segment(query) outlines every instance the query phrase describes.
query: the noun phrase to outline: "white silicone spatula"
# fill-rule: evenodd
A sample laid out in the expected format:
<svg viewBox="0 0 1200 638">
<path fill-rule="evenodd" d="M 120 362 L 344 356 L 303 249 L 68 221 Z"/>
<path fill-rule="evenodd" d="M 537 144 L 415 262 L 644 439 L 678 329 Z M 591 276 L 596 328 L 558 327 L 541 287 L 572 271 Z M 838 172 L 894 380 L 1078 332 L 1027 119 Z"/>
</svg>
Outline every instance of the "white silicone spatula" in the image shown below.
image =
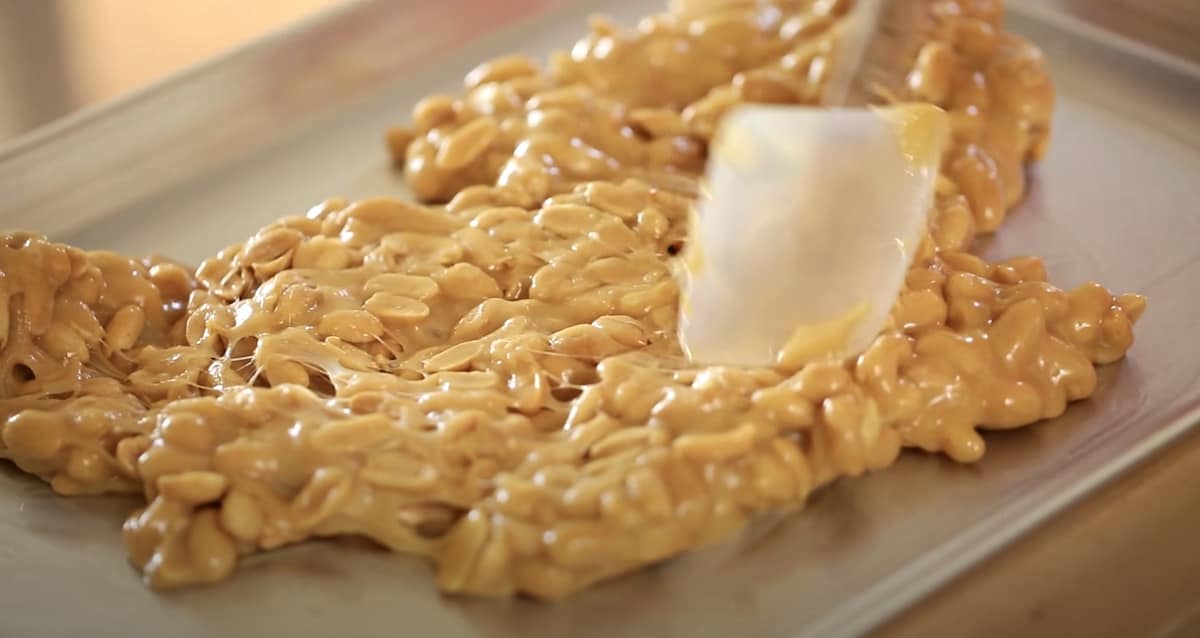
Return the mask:
<svg viewBox="0 0 1200 638">
<path fill-rule="evenodd" d="M 916 57 L 931 19 L 931 5 L 924 0 L 859 0 L 840 28 L 838 49 L 822 101 L 827 108 L 747 106 L 727 115 L 710 150 L 706 197 L 700 202 L 683 259 L 681 326 L 684 347 L 692 360 L 703 363 L 795 369 L 813 360 L 847 358 L 865 349 L 884 326 L 925 230 L 942 151 L 950 135 L 947 115 L 932 105 L 917 104 L 870 108 L 870 104 L 900 93 L 908 80 L 907 64 Z"/>
<path fill-rule="evenodd" d="M 942 150 L 950 131 L 946 115 L 934 106 L 915 104 L 876 109 L 807 109 L 788 107 L 745 107 L 727 117 L 710 154 L 707 198 L 700 203 L 683 261 L 686 266 L 681 323 L 685 346 L 691 358 L 701 363 L 794 368 L 817 359 L 848 357 L 864 349 L 884 325 L 925 230 Z"/>
</svg>

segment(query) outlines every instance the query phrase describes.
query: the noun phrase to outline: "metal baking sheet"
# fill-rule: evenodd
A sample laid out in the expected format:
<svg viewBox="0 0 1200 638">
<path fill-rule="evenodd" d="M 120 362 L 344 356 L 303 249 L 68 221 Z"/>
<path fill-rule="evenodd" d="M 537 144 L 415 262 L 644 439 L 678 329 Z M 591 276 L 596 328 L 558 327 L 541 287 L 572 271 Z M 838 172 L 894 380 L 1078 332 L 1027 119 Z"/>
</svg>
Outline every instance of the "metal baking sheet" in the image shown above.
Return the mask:
<svg viewBox="0 0 1200 638">
<path fill-rule="evenodd" d="M 1055 282 L 1069 286 L 1094 278 L 1117 290 L 1144 292 L 1152 300 L 1129 360 L 1103 370 L 1096 398 L 1073 406 L 1064 417 L 1026 430 L 989 435 L 987 458 L 969 468 L 914 452 L 890 470 L 825 489 L 803 513 L 771 518 L 730 542 L 598 587 L 559 604 L 455 599 L 437 595 L 429 566 L 419 559 L 355 547 L 309 544 L 250 559 L 230 583 L 162 596 L 144 588 L 124 558 L 118 528 L 133 499 L 59 499 L 40 483 L 6 467 L 0 477 L 0 636 L 252 635 L 585 636 L 836 636 L 863 634 L 1106 480 L 1163 446 L 1200 420 L 1200 340 L 1194 338 L 1200 306 L 1200 72 L 1112 42 L 1100 32 L 1021 12 L 1019 2 L 1009 24 L 1045 47 L 1058 83 L 1060 98 L 1052 152 L 1035 171 L 1030 199 L 986 248 L 989 255 L 1043 254 Z M 464 71 L 489 56 L 515 51 L 542 54 L 581 35 L 587 14 L 601 10 L 629 24 L 648 8 L 641 0 L 575 2 L 455 0 L 428 3 L 375 0 L 355 2 L 109 107 L 80 115 L 0 150 L 0 225 L 40 230 L 81 246 L 198 259 L 281 215 L 297 213 L 325 197 L 406 193 L 382 150 L 381 133 L 426 93 L 455 90 Z"/>
</svg>

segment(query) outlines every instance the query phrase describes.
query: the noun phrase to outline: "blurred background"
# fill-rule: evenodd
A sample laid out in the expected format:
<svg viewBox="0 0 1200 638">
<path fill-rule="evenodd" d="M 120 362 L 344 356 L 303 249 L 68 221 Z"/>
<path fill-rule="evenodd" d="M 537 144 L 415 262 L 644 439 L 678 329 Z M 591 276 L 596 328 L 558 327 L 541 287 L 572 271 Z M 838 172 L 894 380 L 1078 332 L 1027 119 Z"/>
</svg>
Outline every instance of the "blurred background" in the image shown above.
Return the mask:
<svg viewBox="0 0 1200 638">
<path fill-rule="evenodd" d="M 0 143 L 85 106 L 106 101 L 325 8 L 345 0 L 0 0 Z"/>
<path fill-rule="evenodd" d="M 85 106 L 109 100 L 294 21 L 347 0 L 0 0 L 0 143 Z M 1011 3 L 1034 4 L 1082 16 L 1092 23 L 1182 58 L 1200 61 L 1200 0 L 1007 0 Z M 665 6 L 668 0 L 648 0 L 647 4 Z"/>
</svg>

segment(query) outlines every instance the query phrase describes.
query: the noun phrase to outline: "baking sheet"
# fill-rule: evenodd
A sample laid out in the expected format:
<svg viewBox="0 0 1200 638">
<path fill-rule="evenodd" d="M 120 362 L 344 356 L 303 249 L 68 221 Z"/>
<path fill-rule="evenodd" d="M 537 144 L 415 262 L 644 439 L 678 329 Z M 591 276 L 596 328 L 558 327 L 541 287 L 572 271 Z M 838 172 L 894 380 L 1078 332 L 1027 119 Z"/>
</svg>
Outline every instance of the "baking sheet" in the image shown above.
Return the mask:
<svg viewBox="0 0 1200 638">
<path fill-rule="evenodd" d="M 967 468 L 922 453 L 907 455 L 892 469 L 825 489 L 803 513 L 767 520 L 733 541 L 595 588 L 560 604 L 451 599 L 436 594 L 430 568 L 421 560 L 362 548 L 309 544 L 249 560 L 229 584 L 165 595 L 148 592 L 125 562 L 118 527 L 135 500 L 57 498 L 40 483 L 6 467 L 0 481 L 0 636 L 256 635 L 579 636 L 837 636 L 863 633 L 1200 421 L 1200 325 L 1200 82 L 1196 76 L 1054 23 L 1014 15 L 1009 24 L 1044 46 L 1061 95 L 1050 157 L 1036 171 L 1029 201 L 985 248 L 991 256 L 1045 255 L 1053 281 L 1068 286 L 1095 278 L 1116 290 L 1144 292 L 1152 298 L 1129 361 L 1103 370 L 1095 399 L 1073 406 L 1064 417 L 1026 430 L 990 435 L 985 461 Z M 388 165 L 380 135 L 426 93 L 457 90 L 462 73 L 489 56 L 518 50 L 538 55 L 569 44 L 583 31 L 585 15 L 601 10 L 629 24 L 648 9 L 642 1 L 512 2 L 445 0 L 435 4 L 380 0 L 355 3 L 110 108 L 86 114 L 0 151 L 0 225 L 48 231 L 66 242 L 133 253 L 157 252 L 195 261 L 282 215 L 298 213 L 329 195 L 405 194 Z"/>
</svg>

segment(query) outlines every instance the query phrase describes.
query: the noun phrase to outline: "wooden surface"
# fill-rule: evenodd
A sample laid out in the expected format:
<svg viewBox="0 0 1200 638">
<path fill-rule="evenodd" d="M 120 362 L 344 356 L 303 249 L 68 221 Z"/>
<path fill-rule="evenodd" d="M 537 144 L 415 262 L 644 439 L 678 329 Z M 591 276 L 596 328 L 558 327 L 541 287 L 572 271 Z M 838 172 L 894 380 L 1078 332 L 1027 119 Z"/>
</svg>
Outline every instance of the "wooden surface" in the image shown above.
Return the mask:
<svg viewBox="0 0 1200 638">
<path fill-rule="evenodd" d="M 912 638 L 934 636 L 1110 637 L 1200 638 L 1200 433 L 1189 436 L 1016 543 L 895 620 L 876 635 L 880 638 Z"/>
<path fill-rule="evenodd" d="M 876 635 L 887 638 L 939 636 L 1148 636 L 1168 638 L 1200 636 L 1200 435 L 1189 437 L 1056 518 L 887 625 Z M 336 1 L 332 0 L 157 0 L 153 3 L 124 0 L 56 0 L 52 15 L 40 8 L 32 12 L 40 33 L 50 33 L 55 25 L 66 43 L 61 52 L 66 70 L 31 104 L 0 104 L 0 139 L 70 110 L 125 92 Z M 23 33 L 11 19 L 40 0 L 0 0 L 0 36 L 0 54 Z M 0 55 L 0 100 L 21 93 L 11 87 L 28 86 L 31 78 L 11 66 L 6 76 L 2 61 L 20 59 L 10 55 Z M 1196 50 L 1200 31 L 1190 30 L 1170 41 L 1184 56 Z M 1118 0 L 1048 0 L 1064 4 L 1098 6 Z M 1109 21 L 1128 22 L 1101 11 Z"/>
</svg>

